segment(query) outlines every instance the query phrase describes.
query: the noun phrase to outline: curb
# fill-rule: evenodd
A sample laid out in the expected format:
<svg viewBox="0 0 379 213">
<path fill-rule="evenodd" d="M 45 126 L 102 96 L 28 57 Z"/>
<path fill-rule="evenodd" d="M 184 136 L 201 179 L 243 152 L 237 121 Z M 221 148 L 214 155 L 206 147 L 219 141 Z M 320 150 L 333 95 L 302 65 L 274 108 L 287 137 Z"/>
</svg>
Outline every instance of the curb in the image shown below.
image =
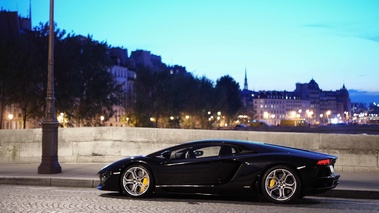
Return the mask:
<svg viewBox="0 0 379 213">
<path fill-rule="evenodd" d="M 21 185 L 42 186 L 63 187 L 70 187 L 91 188 L 96 188 L 100 182 L 99 180 L 91 179 L 86 179 L 64 178 L 43 178 L 21 177 L 0 177 L 0 184 L 17 185 Z"/>
<path fill-rule="evenodd" d="M 345 189 L 333 189 L 333 190 L 326 192 L 322 194 L 316 195 L 318 197 L 329 197 L 342 198 L 361 199 L 379 199 L 379 191 L 365 191 L 361 190 Z"/>
<path fill-rule="evenodd" d="M 21 185 L 40 186 L 63 187 L 68 187 L 91 188 L 96 188 L 100 182 L 99 180 L 95 179 L 88 179 L 66 178 L 49 178 L 17 177 L 0 177 L 0 184 L 15 185 Z M 333 190 L 320 194 L 313 196 L 322 197 L 346 198 L 357 199 L 379 199 L 379 191 L 369 191 L 346 189 L 333 189 Z"/>
</svg>

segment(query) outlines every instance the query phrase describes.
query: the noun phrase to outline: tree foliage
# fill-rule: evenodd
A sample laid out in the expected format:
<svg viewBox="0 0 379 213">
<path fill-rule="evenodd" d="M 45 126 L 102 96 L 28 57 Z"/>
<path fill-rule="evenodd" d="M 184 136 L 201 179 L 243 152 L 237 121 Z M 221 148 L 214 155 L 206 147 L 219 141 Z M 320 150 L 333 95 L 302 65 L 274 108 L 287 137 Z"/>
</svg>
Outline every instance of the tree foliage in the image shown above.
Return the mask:
<svg viewBox="0 0 379 213">
<path fill-rule="evenodd" d="M 171 74 L 169 70 L 155 71 L 147 67 L 139 67 L 137 70 L 137 79 L 135 84 L 136 94 L 136 101 L 134 105 L 135 125 L 147 127 L 194 128 L 210 128 L 215 125 L 216 119 L 210 119 L 213 113 L 221 112 L 229 118 L 234 118 L 236 114 L 241 107 L 241 102 L 239 92 L 239 85 L 230 76 L 225 76 L 218 80 L 215 88 L 212 82 L 205 77 L 197 78 L 188 73 Z"/>
<path fill-rule="evenodd" d="M 68 35 L 66 38 L 58 42 L 57 47 L 56 73 L 57 109 L 66 113 L 69 118 L 75 119 L 77 125 L 92 126 L 100 123 L 100 116 L 107 118 L 111 117 L 113 114 L 112 106 L 118 104 L 122 96 L 121 85 L 117 84 L 109 70 L 112 64 L 111 60 L 107 53 L 109 48 L 106 43 L 101 43 L 94 41 L 90 36 L 86 37 L 72 35 Z"/>
<path fill-rule="evenodd" d="M 231 77 L 227 75 L 222 77 L 217 81 L 215 89 L 216 89 L 216 96 L 217 100 L 216 102 L 216 106 L 221 112 L 225 113 L 228 118 L 232 118 L 235 116 L 242 106 L 242 104 L 240 94 L 239 84 Z"/>
<path fill-rule="evenodd" d="M 169 67 L 164 66 L 158 71 L 148 67 L 141 66 L 136 68 L 137 79 L 134 84 L 135 97 L 131 104 L 130 119 L 134 126 L 148 127 L 181 128 L 210 128 L 218 124 L 214 117 L 215 113 L 220 112 L 229 119 L 234 118 L 241 107 L 239 91 L 239 85 L 229 76 L 224 76 L 217 80 L 216 84 L 205 77 L 194 77 L 191 73 L 183 72 L 173 74 Z M 126 95 L 122 90 L 122 86 L 116 82 L 110 71 L 112 64 L 107 43 L 94 41 L 91 36 L 85 37 L 67 33 L 56 28 L 54 42 L 55 46 L 54 57 L 55 90 L 56 108 L 58 113 L 62 113 L 76 126 L 89 126 L 100 125 L 100 116 L 104 116 L 105 120 L 113 115 L 113 105 L 125 105 Z M 48 46 L 49 26 L 42 23 L 31 31 L 25 33 L 15 39 L 0 38 L 0 108 L 1 112 L 0 123 L 2 123 L 5 105 L 14 104 L 21 109 L 24 127 L 28 118 L 40 119 L 43 117 L 46 103 Z"/>
<path fill-rule="evenodd" d="M 111 61 L 108 55 L 109 46 L 104 42 L 98 42 L 93 40 L 90 36 L 86 37 L 71 35 L 57 29 L 55 32 L 55 55 L 54 60 L 56 108 L 58 112 L 65 112 L 71 121 L 76 122 L 77 126 L 83 125 L 88 126 L 97 125 L 100 121 L 100 116 L 107 118 L 111 117 L 113 113 L 112 106 L 118 104 L 122 95 L 121 86 L 117 84 L 109 70 L 111 66 Z M 7 40 L 4 38 L 0 38 L 0 52 L 5 53 L 0 62 L 0 69 L 1 73 L 0 84 L 0 98 L 1 106 L 6 105 L 11 103 L 16 105 L 22 110 L 24 127 L 28 118 L 39 118 L 43 117 L 46 102 L 45 101 L 47 86 L 47 61 L 49 28 L 47 24 L 41 24 L 33 30 L 25 33 L 19 39 Z"/>
</svg>

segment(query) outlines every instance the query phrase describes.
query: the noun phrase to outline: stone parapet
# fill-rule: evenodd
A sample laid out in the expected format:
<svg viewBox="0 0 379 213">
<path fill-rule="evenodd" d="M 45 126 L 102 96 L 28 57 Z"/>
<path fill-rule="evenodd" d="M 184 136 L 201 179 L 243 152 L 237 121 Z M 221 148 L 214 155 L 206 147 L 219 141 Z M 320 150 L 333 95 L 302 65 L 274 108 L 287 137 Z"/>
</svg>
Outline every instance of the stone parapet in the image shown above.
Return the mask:
<svg viewBox="0 0 379 213">
<path fill-rule="evenodd" d="M 87 127 L 85 128 L 60 128 L 58 135 L 58 156 L 59 162 L 66 163 L 109 163 L 124 157 L 134 155 L 144 155 L 163 148 L 193 140 L 212 139 L 231 139 L 257 141 L 270 143 L 315 151 L 327 153 L 339 156 L 336 166 L 336 170 L 340 171 L 369 172 L 367 171 L 379 172 L 379 135 L 336 134 L 318 133 L 270 132 L 248 131 L 218 130 L 169 129 L 145 128 L 105 127 Z M 37 163 L 41 162 L 42 149 L 42 129 L 28 129 L 26 130 L 0 130 L 0 163 Z"/>
</svg>

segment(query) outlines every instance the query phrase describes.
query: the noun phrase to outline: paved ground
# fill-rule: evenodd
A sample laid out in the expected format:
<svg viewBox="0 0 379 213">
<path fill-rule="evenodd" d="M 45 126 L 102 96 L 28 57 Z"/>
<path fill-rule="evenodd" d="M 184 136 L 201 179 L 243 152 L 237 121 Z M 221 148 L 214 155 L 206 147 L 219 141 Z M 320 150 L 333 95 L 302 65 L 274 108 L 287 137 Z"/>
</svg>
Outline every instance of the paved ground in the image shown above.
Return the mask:
<svg viewBox="0 0 379 213">
<path fill-rule="evenodd" d="M 99 182 L 97 173 L 105 164 L 60 164 L 62 168 L 62 173 L 54 174 L 38 174 L 38 168 L 39 164 L 6 164 L 2 163 L 0 166 L 0 184 L 27 185 L 52 186 L 80 187 L 95 188 Z M 363 172 L 359 173 L 349 172 L 338 172 L 336 173 L 341 174 L 340 183 L 336 188 L 329 192 L 320 195 L 320 196 L 331 197 L 353 198 L 372 199 L 379 199 L 379 172 Z"/>
</svg>

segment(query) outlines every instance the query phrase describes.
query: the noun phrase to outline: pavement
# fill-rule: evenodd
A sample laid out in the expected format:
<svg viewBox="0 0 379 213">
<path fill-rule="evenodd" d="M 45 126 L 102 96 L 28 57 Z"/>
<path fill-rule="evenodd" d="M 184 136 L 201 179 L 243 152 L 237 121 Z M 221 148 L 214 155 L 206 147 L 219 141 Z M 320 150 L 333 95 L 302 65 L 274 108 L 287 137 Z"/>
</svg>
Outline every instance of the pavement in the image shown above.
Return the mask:
<svg viewBox="0 0 379 213">
<path fill-rule="evenodd" d="M 0 163 L 0 184 L 23 185 L 42 186 L 65 187 L 75 187 L 96 188 L 99 183 L 99 179 L 97 172 L 103 167 L 108 165 L 104 163 L 60 164 L 62 168 L 62 173 L 54 174 L 38 174 L 38 168 L 39 164 L 28 164 Z M 316 196 L 362 199 L 379 199 L 379 172 L 337 172 L 336 173 L 341 175 L 339 184 L 335 189 Z"/>
</svg>

